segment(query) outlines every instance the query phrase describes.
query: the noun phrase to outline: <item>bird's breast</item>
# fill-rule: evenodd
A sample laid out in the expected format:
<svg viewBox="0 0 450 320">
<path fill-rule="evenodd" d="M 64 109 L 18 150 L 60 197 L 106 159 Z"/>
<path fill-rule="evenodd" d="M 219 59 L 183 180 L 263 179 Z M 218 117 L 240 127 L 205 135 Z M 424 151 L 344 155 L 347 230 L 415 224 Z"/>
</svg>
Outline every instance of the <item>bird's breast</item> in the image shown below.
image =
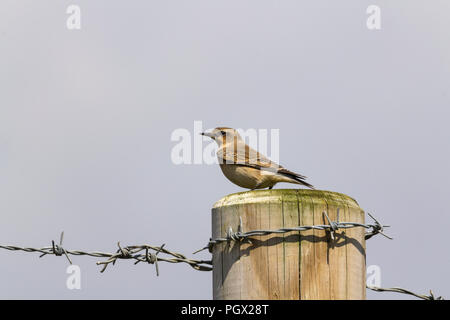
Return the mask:
<svg viewBox="0 0 450 320">
<path fill-rule="evenodd" d="M 220 164 L 220 167 L 224 175 L 232 182 L 239 186 L 244 188 L 253 189 L 257 187 L 261 181 L 261 175 L 260 170 L 248 167 L 231 164 Z"/>
</svg>

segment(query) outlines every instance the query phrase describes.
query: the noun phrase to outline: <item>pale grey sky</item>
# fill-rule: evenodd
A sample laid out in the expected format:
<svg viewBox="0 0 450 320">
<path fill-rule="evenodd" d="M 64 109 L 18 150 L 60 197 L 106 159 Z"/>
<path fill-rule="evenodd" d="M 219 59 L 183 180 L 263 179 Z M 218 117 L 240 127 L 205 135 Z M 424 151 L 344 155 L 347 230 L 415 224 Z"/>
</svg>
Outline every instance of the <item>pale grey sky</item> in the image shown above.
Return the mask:
<svg viewBox="0 0 450 320">
<path fill-rule="evenodd" d="M 236 0 L 218 1 L 78 0 L 65 1 L 3 0 L 0 5 L 0 206 L 3 220 L 0 224 L 0 244 L 45 247 L 64 230 L 67 249 L 114 251 L 118 240 L 124 245 L 146 243 L 165 246 L 188 255 L 205 244 L 210 236 L 210 208 L 220 197 L 243 190 L 225 179 L 217 166 L 172 164 L 170 134 L 177 128 L 193 129 L 194 120 L 201 120 L 206 128 L 221 126 L 248 128 L 280 129 L 280 158 L 283 165 L 308 176 L 317 188 L 345 193 L 357 199 L 361 207 L 392 227 L 387 232 L 395 238 L 393 242 L 379 236 L 367 242 L 367 263 L 381 266 L 383 287 L 400 286 L 425 294 L 431 288 L 437 294 L 450 298 L 450 259 L 447 253 L 449 216 L 448 203 L 450 119 L 450 1 L 353 1 Z M 154 266 L 121 261 L 101 275 L 95 258 L 72 257 L 82 272 L 82 290 L 66 289 L 66 259 L 0 250 L 0 298 L 90 298 L 211 299 L 211 273 L 198 272 L 185 265 L 160 264 L 160 278 L 156 278 Z M 382 29 L 374 32 L 366 28 L 366 7 L 372 3 L 381 7 Z M 82 30 L 68 31 L 66 25 L 68 4 L 81 6 Z M 389 299 L 406 298 L 397 294 L 368 292 L 368 299 Z M 203 252 L 197 258 L 209 259 L 209 253 Z"/>
</svg>

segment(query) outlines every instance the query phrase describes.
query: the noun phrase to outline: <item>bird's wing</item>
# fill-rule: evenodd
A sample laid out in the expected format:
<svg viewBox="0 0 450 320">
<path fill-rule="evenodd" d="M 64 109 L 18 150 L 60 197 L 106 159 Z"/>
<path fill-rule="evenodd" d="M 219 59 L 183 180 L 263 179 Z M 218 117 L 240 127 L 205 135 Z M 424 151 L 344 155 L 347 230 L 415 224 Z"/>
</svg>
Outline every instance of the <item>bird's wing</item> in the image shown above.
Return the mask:
<svg viewBox="0 0 450 320">
<path fill-rule="evenodd" d="M 232 164 L 250 167 L 259 169 L 264 170 L 276 172 L 280 169 L 284 169 L 283 167 L 272 161 L 262 154 L 251 148 L 245 144 L 237 144 L 234 148 L 229 146 L 225 146 L 219 149 L 217 153 L 219 163 L 224 164 Z"/>
<path fill-rule="evenodd" d="M 220 164 L 232 164 L 254 168 L 261 170 L 273 172 L 290 178 L 310 188 L 314 189 L 315 188 L 304 180 L 308 178 L 307 177 L 296 173 L 286 169 L 282 166 L 272 161 L 260 153 L 246 145 L 237 143 L 230 147 L 224 146 L 217 151 L 218 160 Z"/>
</svg>

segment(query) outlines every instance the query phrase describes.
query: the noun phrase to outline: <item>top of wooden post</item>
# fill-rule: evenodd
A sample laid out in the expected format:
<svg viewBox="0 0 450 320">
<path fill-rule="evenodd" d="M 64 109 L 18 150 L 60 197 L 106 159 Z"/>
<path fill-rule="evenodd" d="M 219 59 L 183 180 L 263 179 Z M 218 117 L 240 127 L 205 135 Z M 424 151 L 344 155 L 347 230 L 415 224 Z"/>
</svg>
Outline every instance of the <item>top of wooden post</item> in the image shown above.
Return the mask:
<svg viewBox="0 0 450 320">
<path fill-rule="evenodd" d="M 213 208 L 216 208 L 240 204 L 257 203 L 266 203 L 280 201 L 287 202 L 285 201 L 300 202 L 304 199 L 310 201 L 312 201 L 317 204 L 325 204 L 339 206 L 345 206 L 359 208 L 357 201 L 347 195 L 340 193 L 322 190 L 296 189 L 274 189 L 270 190 L 266 189 L 264 190 L 258 190 L 235 193 L 225 196 L 214 204 Z"/>
</svg>

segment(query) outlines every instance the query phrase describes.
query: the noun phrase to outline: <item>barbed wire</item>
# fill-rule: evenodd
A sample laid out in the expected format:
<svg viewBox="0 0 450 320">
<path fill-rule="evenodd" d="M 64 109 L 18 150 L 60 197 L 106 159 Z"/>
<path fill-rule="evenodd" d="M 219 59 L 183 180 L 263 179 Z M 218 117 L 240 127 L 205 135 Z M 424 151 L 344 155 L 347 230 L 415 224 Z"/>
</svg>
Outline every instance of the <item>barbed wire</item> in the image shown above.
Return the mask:
<svg viewBox="0 0 450 320">
<path fill-rule="evenodd" d="M 185 255 L 167 250 L 164 243 L 160 246 L 154 246 L 146 244 L 140 245 L 134 245 L 122 247 L 118 241 L 117 245 L 119 250 L 113 253 L 102 252 L 96 251 L 90 252 L 78 250 L 66 250 L 63 246 L 64 232 L 61 232 L 59 244 L 56 244 L 54 240 L 51 241 L 51 246 L 39 248 L 12 246 L 14 245 L 0 245 L 0 249 L 12 251 L 34 252 L 41 253 L 40 258 L 48 255 L 65 256 L 70 264 L 73 264 L 69 256 L 88 256 L 108 259 L 96 262 L 97 265 L 102 265 L 100 272 L 104 272 L 109 265 L 115 265 L 116 261 L 128 259 L 135 260 L 134 265 L 143 262 L 155 265 L 156 275 L 159 276 L 159 271 L 158 262 L 177 263 L 184 263 L 190 265 L 193 269 L 201 271 L 213 271 L 212 260 L 203 260 L 189 259 Z M 338 208 L 336 221 L 332 221 L 324 210 L 323 214 L 329 224 L 327 225 L 319 225 L 301 226 L 290 228 L 283 228 L 275 230 L 256 230 L 245 232 L 242 229 L 242 218 L 240 221 L 237 232 L 234 232 L 230 226 L 225 237 L 221 237 L 214 239 L 210 239 L 207 246 L 193 253 L 194 254 L 208 248 L 211 253 L 214 245 L 225 242 L 250 240 L 252 236 L 261 236 L 275 234 L 282 234 L 295 231 L 320 230 L 325 230 L 329 232 L 332 240 L 336 239 L 334 233 L 340 229 L 347 229 L 361 227 L 370 230 L 365 233 L 365 240 L 369 239 L 375 235 L 380 234 L 392 240 L 392 238 L 383 233 L 384 229 L 389 226 L 383 225 L 369 213 L 367 214 L 374 220 L 374 224 L 363 224 L 355 222 L 339 222 L 339 210 Z M 392 292 L 410 295 L 426 300 L 444 300 L 441 296 L 435 297 L 430 289 L 430 295 L 417 294 L 409 290 L 397 287 L 391 288 L 385 288 L 370 286 L 367 285 L 366 288 L 377 292 Z M 170 257 L 162 257 L 158 254 L 164 254 Z"/>
<path fill-rule="evenodd" d="M 97 262 L 97 265 L 101 265 L 103 266 L 100 272 L 104 272 L 110 264 L 114 265 L 117 260 L 128 259 L 135 260 L 134 264 L 145 262 L 155 265 L 156 273 L 159 276 L 159 271 L 158 262 L 177 263 L 186 263 L 196 270 L 203 271 L 212 271 L 212 260 L 200 260 L 190 259 L 182 254 L 170 251 L 165 248 L 165 244 L 158 247 L 146 244 L 140 245 L 134 245 L 123 247 L 117 242 L 118 249 L 115 253 L 97 252 L 99 251 L 89 252 L 77 250 L 66 250 L 62 245 L 64 235 L 63 231 L 60 237 L 60 241 L 58 245 L 52 239 L 52 245 L 47 247 L 38 248 L 11 246 L 13 245 L 0 245 L 0 249 L 3 249 L 13 251 L 34 252 L 41 253 L 40 258 L 46 255 L 65 256 L 71 265 L 72 262 L 68 255 L 79 256 L 89 256 L 94 257 L 107 258 L 107 260 Z M 159 254 L 164 254 L 170 256 L 169 258 L 159 256 Z"/>
<path fill-rule="evenodd" d="M 242 221 L 241 216 L 239 219 L 239 223 L 237 232 L 233 232 L 232 227 L 230 226 L 225 237 L 220 237 L 213 239 L 211 238 L 206 246 L 194 252 L 193 255 L 207 249 L 211 252 L 214 245 L 219 244 L 224 242 L 249 240 L 250 237 L 257 236 L 262 236 L 274 234 L 283 234 L 296 231 L 319 230 L 325 230 L 330 232 L 331 239 L 335 240 L 335 232 L 341 229 L 347 229 L 361 227 L 370 230 L 365 233 L 365 239 L 367 240 L 371 238 L 375 235 L 380 234 L 391 240 L 394 238 L 388 236 L 384 233 L 384 229 L 391 226 L 383 225 L 368 212 L 369 217 L 374 220 L 374 224 L 364 224 L 356 222 L 340 222 L 340 211 L 338 207 L 337 212 L 337 217 L 336 221 L 331 221 L 326 211 L 323 212 L 324 217 L 328 220 L 328 225 L 308 225 L 289 228 L 282 228 L 274 230 L 256 230 L 245 232 L 243 232 Z"/>
<path fill-rule="evenodd" d="M 370 286 L 366 286 L 366 288 L 377 292 L 392 292 L 404 294 L 411 295 L 424 300 L 444 300 L 444 298 L 440 296 L 436 297 L 434 295 L 432 291 L 430 289 L 430 294 L 428 295 L 417 294 L 409 290 L 397 287 L 389 288 L 385 288 Z"/>
</svg>

